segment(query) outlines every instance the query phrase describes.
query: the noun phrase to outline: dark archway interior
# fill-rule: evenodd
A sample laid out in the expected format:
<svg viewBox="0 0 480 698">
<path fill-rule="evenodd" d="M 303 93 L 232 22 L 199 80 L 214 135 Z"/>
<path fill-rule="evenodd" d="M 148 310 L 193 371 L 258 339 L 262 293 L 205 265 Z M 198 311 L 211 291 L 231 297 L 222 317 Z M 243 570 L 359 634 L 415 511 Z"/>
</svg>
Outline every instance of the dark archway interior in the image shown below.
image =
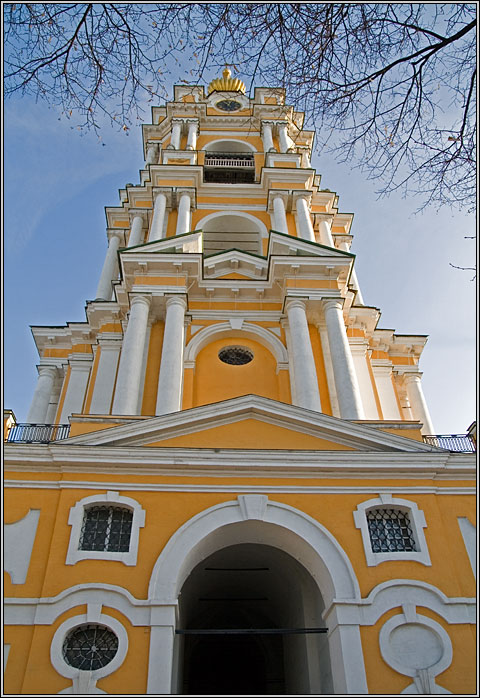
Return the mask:
<svg viewBox="0 0 480 698">
<path fill-rule="evenodd" d="M 321 598 L 313 581 L 302 566 L 288 554 L 276 548 L 259 544 L 238 544 L 221 549 L 208 557 L 195 568 L 185 582 L 180 597 L 180 628 L 184 630 L 301 628 L 321 625 Z M 325 656 L 325 636 L 297 634 L 186 634 L 178 636 L 180 679 L 178 685 L 178 693 L 204 695 L 318 693 L 322 683 L 321 656 Z"/>
</svg>

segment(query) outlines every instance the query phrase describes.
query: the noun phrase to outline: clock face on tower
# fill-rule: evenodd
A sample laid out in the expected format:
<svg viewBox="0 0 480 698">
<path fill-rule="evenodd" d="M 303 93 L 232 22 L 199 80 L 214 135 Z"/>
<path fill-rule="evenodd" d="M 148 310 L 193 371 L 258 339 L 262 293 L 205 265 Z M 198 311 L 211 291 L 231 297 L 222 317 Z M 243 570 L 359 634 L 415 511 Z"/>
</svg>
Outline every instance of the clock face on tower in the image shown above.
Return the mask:
<svg viewBox="0 0 480 698">
<path fill-rule="evenodd" d="M 215 106 L 218 109 L 224 111 L 235 111 L 241 108 L 242 105 L 237 101 L 233 99 L 225 99 L 216 103 Z"/>
</svg>

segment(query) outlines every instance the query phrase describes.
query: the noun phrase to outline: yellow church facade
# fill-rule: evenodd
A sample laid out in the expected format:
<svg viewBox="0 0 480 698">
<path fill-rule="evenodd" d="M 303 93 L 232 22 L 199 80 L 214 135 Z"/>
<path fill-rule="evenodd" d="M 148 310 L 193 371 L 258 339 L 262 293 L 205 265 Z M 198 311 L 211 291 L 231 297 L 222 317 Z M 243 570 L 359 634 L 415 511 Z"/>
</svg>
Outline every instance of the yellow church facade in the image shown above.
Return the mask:
<svg viewBox="0 0 480 698">
<path fill-rule="evenodd" d="M 206 89 L 198 86 L 174 86 L 174 101 L 152 109 L 152 123 L 143 127 L 145 162 L 137 184 L 120 189 L 120 206 L 106 208 L 108 248 L 95 299 L 86 303 L 86 321 L 32 329 L 39 355 L 39 377 L 25 425 L 17 424 L 11 411 L 5 416 L 5 693 L 10 694 L 376 694 L 475 693 L 475 458 L 472 438 L 453 445 L 436 438 L 422 389 L 419 360 L 427 338 L 379 328 L 380 310 L 364 303 L 351 252 L 353 214 L 340 212 L 337 194 L 324 188 L 310 161 L 314 132 L 303 129 L 304 115 L 286 104 L 284 91 L 257 87 L 249 98 L 242 82 L 226 71 Z"/>
</svg>

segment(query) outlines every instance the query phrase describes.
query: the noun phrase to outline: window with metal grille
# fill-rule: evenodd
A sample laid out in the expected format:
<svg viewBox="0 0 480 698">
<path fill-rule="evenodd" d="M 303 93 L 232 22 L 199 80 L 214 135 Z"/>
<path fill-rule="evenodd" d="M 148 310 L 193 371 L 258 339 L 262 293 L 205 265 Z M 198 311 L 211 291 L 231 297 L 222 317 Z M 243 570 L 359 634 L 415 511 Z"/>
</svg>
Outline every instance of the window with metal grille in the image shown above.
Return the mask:
<svg viewBox="0 0 480 698">
<path fill-rule="evenodd" d="M 99 506 L 93 506 L 85 509 L 84 514 L 80 539 L 79 549 L 91 551 L 125 552 L 129 551 L 132 526 L 133 512 L 125 507 Z"/>
<path fill-rule="evenodd" d="M 253 358 L 253 353 L 244 347 L 236 346 L 229 346 L 221 350 L 218 355 L 221 361 L 228 364 L 235 365 L 243 365 L 250 362 Z"/>
<path fill-rule="evenodd" d="M 66 663 L 75 668 L 86 671 L 92 671 L 102 668 L 111 662 L 117 653 L 118 647 L 118 639 L 114 632 L 105 626 L 96 624 L 87 624 L 76 627 L 68 633 L 63 644 L 63 656 Z"/>
<path fill-rule="evenodd" d="M 369 533 L 372 550 L 375 553 L 392 552 L 417 551 L 415 540 L 409 516 L 407 512 L 398 509 L 386 508 L 375 508 L 366 512 Z"/>
</svg>

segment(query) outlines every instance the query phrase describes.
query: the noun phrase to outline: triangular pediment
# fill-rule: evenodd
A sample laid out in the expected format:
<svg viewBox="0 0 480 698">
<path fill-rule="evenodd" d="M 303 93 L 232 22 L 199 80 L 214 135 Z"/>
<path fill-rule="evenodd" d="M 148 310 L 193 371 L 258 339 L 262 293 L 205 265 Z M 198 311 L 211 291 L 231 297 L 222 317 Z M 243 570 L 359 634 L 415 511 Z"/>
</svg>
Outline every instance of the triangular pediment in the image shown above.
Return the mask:
<svg viewBox="0 0 480 698">
<path fill-rule="evenodd" d="M 277 255 L 283 255 L 325 257 L 330 257 L 338 259 L 350 259 L 356 256 L 352 254 L 335 248 L 325 246 L 321 244 L 294 237 L 286 234 L 274 231 L 270 231 L 268 250 L 268 256 Z"/>
<path fill-rule="evenodd" d="M 216 403 L 197 407 L 182 411 L 132 422 L 69 438 L 62 444 L 121 447 L 236 448 L 266 450 L 370 451 L 425 452 L 436 450 L 430 446 L 415 440 L 384 432 L 370 426 L 352 422 L 254 395 L 247 395 Z"/>
</svg>

